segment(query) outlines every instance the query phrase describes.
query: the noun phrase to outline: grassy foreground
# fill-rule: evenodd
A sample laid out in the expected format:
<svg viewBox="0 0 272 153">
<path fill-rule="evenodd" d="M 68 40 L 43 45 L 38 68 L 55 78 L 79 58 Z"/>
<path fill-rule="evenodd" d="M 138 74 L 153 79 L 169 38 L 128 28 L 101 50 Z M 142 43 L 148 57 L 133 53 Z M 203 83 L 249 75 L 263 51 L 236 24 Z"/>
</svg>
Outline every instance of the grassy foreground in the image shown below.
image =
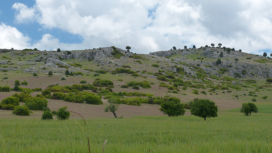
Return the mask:
<svg viewBox="0 0 272 153">
<path fill-rule="evenodd" d="M 209 153 L 214 152 L 224 152 L 229 153 L 233 152 L 258 153 L 272 152 L 272 114 L 268 113 L 260 113 L 247 117 L 240 113 L 228 111 L 219 114 L 218 118 L 208 118 L 206 122 L 201 118 L 192 116 L 174 117 L 141 117 L 117 119 L 113 118 L 107 119 L 101 119 L 87 120 L 87 127 L 84 126 L 83 120 L 76 120 L 60 121 L 56 120 L 50 121 L 44 121 L 37 119 L 0 119 L 0 152 L 5 153 L 35 153 L 40 152 L 47 153 L 75 153 L 88 152 L 87 135 L 90 139 L 90 145 L 92 153 L 102 152 L 103 142 L 108 139 L 108 141 L 105 146 L 105 153 L 135 153 L 154 152 L 159 153 L 172 152 L 205 152 Z"/>
</svg>

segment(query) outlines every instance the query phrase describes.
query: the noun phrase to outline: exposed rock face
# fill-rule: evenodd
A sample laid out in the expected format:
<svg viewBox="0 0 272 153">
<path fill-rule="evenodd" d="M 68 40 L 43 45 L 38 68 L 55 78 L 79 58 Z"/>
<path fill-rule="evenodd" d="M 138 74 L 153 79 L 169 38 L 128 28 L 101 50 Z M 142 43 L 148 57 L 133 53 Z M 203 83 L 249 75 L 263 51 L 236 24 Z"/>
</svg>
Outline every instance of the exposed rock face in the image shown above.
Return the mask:
<svg viewBox="0 0 272 153">
<path fill-rule="evenodd" d="M 49 66 L 58 65 L 71 67 L 72 66 L 68 64 L 57 59 L 52 58 L 48 58 L 46 62 L 46 66 Z"/>
</svg>

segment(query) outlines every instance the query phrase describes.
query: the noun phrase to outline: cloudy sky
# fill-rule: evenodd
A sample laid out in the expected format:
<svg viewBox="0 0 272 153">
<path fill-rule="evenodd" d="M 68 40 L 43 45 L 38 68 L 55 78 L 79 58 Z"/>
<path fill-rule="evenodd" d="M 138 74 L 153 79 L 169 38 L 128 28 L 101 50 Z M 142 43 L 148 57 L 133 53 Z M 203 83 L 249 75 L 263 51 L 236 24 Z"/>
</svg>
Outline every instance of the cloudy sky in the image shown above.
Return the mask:
<svg viewBox="0 0 272 153">
<path fill-rule="evenodd" d="M 86 49 L 101 47 L 114 46 L 124 49 L 127 45 L 131 46 L 133 52 L 142 53 L 146 53 L 163 50 L 168 50 L 172 47 L 183 48 L 185 45 L 190 46 L 195 45 L 198 47 L 213 43 L 217 44 L 222 42 L 223 46 L 237 49 L 241 49 L 245 52 L 260 54 L 264 52 L 270 53 L 272 48 L 272 0 L 173 0 L 16 0 L 2 0 L 0 3 L 0 48 L 14 48 L 18 49 L 31 48 L 37 48 L 41 50 L 53 50 L 60 48 L 63 50 Z"/>
</svg>

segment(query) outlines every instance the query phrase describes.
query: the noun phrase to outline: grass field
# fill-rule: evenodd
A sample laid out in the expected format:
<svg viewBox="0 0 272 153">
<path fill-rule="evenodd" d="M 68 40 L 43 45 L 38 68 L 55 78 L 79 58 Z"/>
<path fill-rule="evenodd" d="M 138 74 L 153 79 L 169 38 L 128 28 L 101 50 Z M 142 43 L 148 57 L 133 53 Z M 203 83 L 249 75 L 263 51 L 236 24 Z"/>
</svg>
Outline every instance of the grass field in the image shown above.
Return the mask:
<svg viewBox="0 0 272 153">
<path fill-rule="evenodd" d="M 83 120 L 76 119 L 64 121 L 52 120 L 54 121 L 43 121 L 39 119 L 0 119 L 0 152 L 5 153 L 35 153 L 39 152 L 50 153 L 75 153 L 88 152 L 87 136 L 90 138 L 90 147 L 92 153 L 102 152 L 103 142 L 108 140 L 105 146 L 105 153 L 133 153 L 156 152 L 156 153 L 191 152 L 211 153 L 212 152 L 229 153 L 233 152 L 256 153 L 261 153 L 272 152 L 272 114 L 266 110 L 267 107 L 272 108 L 272 105 L 266 104 L 266 107 L 261 107 L 260 113 L 248 117 L 234 110 L 226 111 L 219 113 L 219 117 L 213 118 L 208 118 L 206 122 L 201 118 L 193 116 L 173 117 L 138 117 L 118 119 L 112 118 L 99 118 L 92 120 L 87 120 L 86 128 Z"/>
</svg>

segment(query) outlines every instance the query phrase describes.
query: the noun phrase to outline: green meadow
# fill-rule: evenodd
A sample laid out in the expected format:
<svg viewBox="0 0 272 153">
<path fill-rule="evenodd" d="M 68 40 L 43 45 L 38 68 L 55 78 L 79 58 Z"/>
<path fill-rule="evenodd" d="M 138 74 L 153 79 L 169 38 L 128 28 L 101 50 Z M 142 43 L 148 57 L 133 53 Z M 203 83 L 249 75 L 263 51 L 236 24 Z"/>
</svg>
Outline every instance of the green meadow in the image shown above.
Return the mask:
<svg viewBox="0 0 272 153">
<path fill-rule="evenodd" d="M 167 117 L 137 117 L 117 119 L 113 118 L 101 118 L 91 119 L 86 121 L 87 125 L 84 124 L 84 120 L 78 119 L 74 119 L 63 121 L 59 121 L 55 119 L 51 121 L 43 121 L 39 119 L 24 119 L 20 118 L 16 119 L 0 119 L 0 153 L 36 153 L 40 152 L 45 153 L 88 153 L 88 137 L 90 142 L 90 149 L 92 153 L 102 152 L 103 145 L 106 139 L 107 141 L 104 148 L 104 153 L 142 153 L 146 152 L 163 153 L 197 152 L 206 153 L 263 153 L 267 153 L 272 152 L 272 104 L 260 104 L 259 107 L 259 113 L 246 116 L 239 112 L 239 109 L 228 110 L 218 113 L 218 117 L 214 118 L 208 118 L 206 122 L 201 118 L 193 116 Z"/>
</svg>

